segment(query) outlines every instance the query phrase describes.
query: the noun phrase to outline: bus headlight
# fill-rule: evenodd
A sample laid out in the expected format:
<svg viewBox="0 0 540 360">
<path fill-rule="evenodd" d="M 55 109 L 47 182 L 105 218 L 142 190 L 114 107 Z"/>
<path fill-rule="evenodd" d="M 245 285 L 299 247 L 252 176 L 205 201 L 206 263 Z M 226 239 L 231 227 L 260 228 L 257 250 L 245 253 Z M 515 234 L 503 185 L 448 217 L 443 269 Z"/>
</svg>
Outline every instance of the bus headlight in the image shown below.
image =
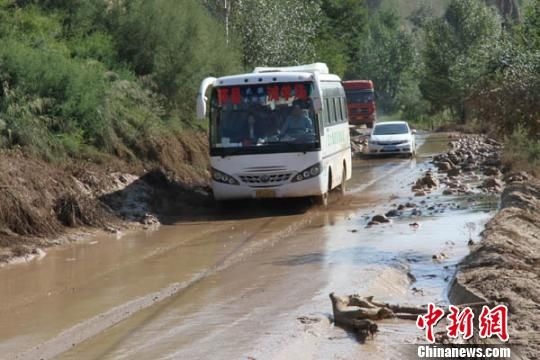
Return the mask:
<svg viewBox="0 0 540 360">
<path fill-rule="evenodd" d="M 231 185 L 239 185 L 239 182 L 233 177 L 227 174 L 213 168 L 212 169 L 212 177 L 214 181 Z"/>
<path fill-rule="evenodd" d="M 322 164 L 318 163 L 298 173 L 292 180 L 292 182 L 297 182 L 312 178 L 318 176 L 321 172 L 321 165 Z"/>
</svg>

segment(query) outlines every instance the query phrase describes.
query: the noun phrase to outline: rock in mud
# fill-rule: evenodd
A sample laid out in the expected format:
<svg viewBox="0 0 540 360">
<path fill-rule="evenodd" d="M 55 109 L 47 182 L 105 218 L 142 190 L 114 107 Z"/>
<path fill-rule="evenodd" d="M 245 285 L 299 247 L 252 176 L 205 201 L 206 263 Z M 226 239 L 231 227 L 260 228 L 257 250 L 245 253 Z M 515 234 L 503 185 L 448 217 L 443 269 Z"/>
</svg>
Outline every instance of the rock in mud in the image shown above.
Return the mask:
<svg viewBox="0 0 540 360">
<path fill-rule="evenodd" d="M 444 260 L 448 257 L 444 252 L 442 252 L 438 254 L 434 254 L 432 257 L 432 260 L 435 262 L 440 262 Z"/>
<path fill-rule="evenodd" d="M 399 211 L 395 209 L 389 211 L 384 215 L 388 218 L 394 217 L 398 217 L 402 215 L 403 214 Z"/>
<path fill-rule="evenodd" d="M 459 157 L 457 156 L 455 152 L 449 152 L 448 154 L 448 158 L 451 162 L 453 164 L 459 164 L 461 161 Z"/>
<path fill-rule="evenodd" d="M 459 168 L 452 168 L 454 169 L 450 169 L 447 173 L 447 176 L 450 177 L 456 177 L 460 175 L 461 171 Z"/>
<path fill-rule="evenodd" d="M 484 180 L 480 186 L 480 188 L 481 188 L 489 192 L 492 192 L 499 193 L 502 191 L 503 185 L 502 181 L 497 178 L 488 178 Z"/>
<path fill-rule="evenodd" d="M 411 213 L 412 216 L 420 216 L 422 215 L 422 211 L 418 209 L 413 209 L 413 211 Z"/>
<path fill-rule="evenodd" d="M 384 223 L 388 223 L 392 221 L 385 216 L 386 215 L 378 214 L 380 215 L 375 215 L 371 220 L 371 222 L 377 223 L 379 224 Z"/>
<path fill-rule="evenodd" d="M 437 163 L 437 167 L 439 171 L 444 172 L 446 172 L 452 169 L 453 167 L 451 163 L 447 161 L 443 162 Z"/>
<path fill-rule="evenodd" d="M 507 183 L 518 182 L 523 182 L 529 180 L 529 175 L 527 174 L 528 173 L 523 171 L 521 172 L 513 172 L 508 174 L 504 179 Z"/>
<path fill-rule="evenodd" d="M 420 187 L 418 188 L 426 187 L 430 189 L 432 188 L 436 188 L 439 186 L 439 182 L 437 178 L 434 176 L 432 172 L 428 171 L 424 176 L 417 180 L 415 187 Z"/>
<path fill-rule="evenodd" d="M 488 167 L 483 171 L 484 175 L 489 176 L 497 177 L 502 177 L 502 173 L 501 172 L 498 168 L 494 167 Z"/>
<path fill-rule="evenodd" d="M 152 214 L 147 213 L 140 219 L 141 224 L 149 226 L 154 225 L 159 225 L 160 223 L 160 222 L 157 218 L 157 217 Z"/>
</svg>

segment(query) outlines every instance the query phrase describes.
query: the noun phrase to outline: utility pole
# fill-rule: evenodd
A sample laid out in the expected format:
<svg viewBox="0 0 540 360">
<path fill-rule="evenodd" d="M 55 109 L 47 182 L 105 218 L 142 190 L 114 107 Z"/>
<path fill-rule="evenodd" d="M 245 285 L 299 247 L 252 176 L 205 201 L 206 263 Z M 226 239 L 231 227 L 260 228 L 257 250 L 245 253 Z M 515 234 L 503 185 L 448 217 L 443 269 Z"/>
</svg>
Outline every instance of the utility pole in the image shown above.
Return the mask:
<svg viewBox="0 0 540 360">
<path fill-rule="evenodd" d="M 226 43 L 228 46 L 229 42 L 229 25 L 230 5 L 230 1 L 232 0 L 224 0 L 224 7 L 225 21 Z"/>
</svg>

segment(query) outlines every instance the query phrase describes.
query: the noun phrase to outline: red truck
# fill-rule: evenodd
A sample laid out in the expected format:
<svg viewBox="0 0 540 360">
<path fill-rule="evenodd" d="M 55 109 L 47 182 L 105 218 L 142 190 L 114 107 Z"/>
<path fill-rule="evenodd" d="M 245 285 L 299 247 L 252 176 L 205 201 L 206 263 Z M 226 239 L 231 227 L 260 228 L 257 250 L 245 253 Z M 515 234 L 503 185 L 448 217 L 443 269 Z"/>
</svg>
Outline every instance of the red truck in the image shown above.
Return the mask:
<svg viewBox="0 0 540 360">
<path fill-rule="evenodd" d="M 361 125 L 365 124 L 368 128 L 372 128 L 374 123 L 376 122 L 376 110 L 374 88 L 372 80 L 352 80 L 350 81 L 344 81 L 343 86 L 345 90 L 348 105 L 349 121 L 351 125 Z"/>
</svg>

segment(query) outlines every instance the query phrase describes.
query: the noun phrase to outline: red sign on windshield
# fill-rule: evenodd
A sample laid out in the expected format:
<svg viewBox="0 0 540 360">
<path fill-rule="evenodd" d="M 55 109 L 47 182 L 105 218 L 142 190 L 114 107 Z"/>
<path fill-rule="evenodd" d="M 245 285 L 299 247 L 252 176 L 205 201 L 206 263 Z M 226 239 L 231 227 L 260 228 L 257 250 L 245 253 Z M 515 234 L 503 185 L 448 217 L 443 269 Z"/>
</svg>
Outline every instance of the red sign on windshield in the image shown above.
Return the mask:
<svg viewBox="0 0 540 360">
<path fill-rule="evenodd" d="M 232 90 L 231 99 L 233 104 L 236 105 L 237 105 L 241 103 L 241 92 L 239 87 L 233 87 Z"/>
<path fill-rule="evenodd" d="M 305 84 L 295 84 L 295 98 L 301 100 L 307 100 L 308 97 L 306 89 L 304 85 Z"/>
<path fill-rule="evenodd" d="M 279 101 L 279 87 L 278 85 L 274 85 L 272 86 L 268 86 L 267 88 L 267 92 L 269 101 Z"/>
</svg>

